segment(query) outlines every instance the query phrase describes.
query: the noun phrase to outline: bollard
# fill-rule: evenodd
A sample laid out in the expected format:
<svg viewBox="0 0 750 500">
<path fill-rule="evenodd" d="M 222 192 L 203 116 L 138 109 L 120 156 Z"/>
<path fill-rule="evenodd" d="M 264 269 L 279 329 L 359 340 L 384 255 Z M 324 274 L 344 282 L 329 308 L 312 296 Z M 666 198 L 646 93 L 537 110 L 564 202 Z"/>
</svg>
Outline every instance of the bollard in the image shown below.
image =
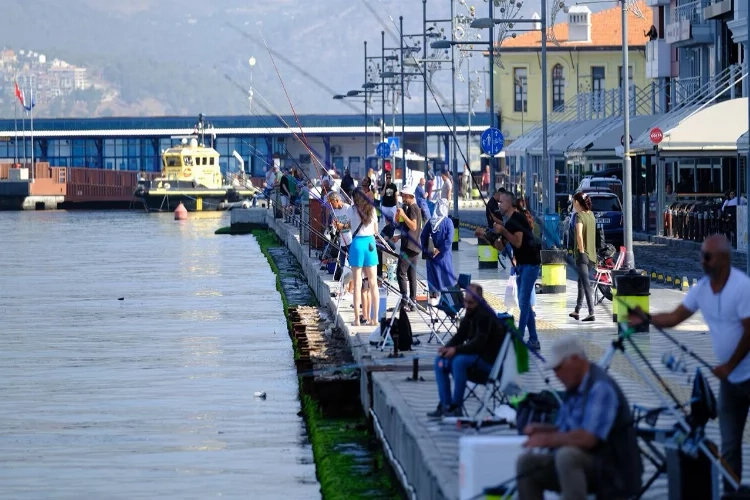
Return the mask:
<svg viewBox="0 0 750 500">
<path fill-rule="evenodd" d="M 697 286 L 697 279 L 695 278 L 693 278 L 693 282 L 692 285 L 693 287 Z"/>
<path fill-rule="evenodd" d="M 412 381 L 414 382 L 425 381 L 424 377 L 419 376 L 419 358 L 415 357 L 412 361 L 412 376 L 406 378 L 406 381 Z"/>
<path fill-rule="evenodd" d="M 618 295 L 622 307 L 634 308 L 638 306 L 642 309 L 645 314 L 649 314 L 650 292 L 650 277 L 638 275 L 636 271 L 633 270 L 616 278 L 617 283 Z M 635 332 L 650 332 L 650 325 L 646 323 L 635 328 Z"/>
<path fill-rule="evenodd" d="M 549 250 L 541 250 L 541 266 L 542 278 L 541 282 L 540 293 L 548 294 L 557 293 L 566 293 L 566 255 L 564 250 L 554 248 Z"/>
<path fill-rule="evenodd" d="M 663 283 L 664 281 L 664 275 L 661 273 L 659 273 L 657 279 L 659 283 Z"/>
<path fill-rule="evenodd" d="M 611 277 L 612 307 L 612 312 L 613 322 L 617 323 L 618 319 L 619 307 L 620 307 L 618 298 L 617 297 L 617 287 L 616 289 L 617 277 L 629 274 L 629 270 L 612 270 L 611 273 Z"/>
<path fill-rule="evenodd" d="M 689 284 L 688 279 L 687 277 L 683 277 L 682 280 L 681 291 L 688 291 L 689 289 Z"/>
<path fill-rule="evenodd" d="M 489 244 L 485 239 L 481 238 L 478 241 L 477 251 L 478 253 L 478 269 L 498 269 L 498 264 L 499 252 L 494 246 Z"/>
<path fill-rule="evenodd" d="M 459 228 L 460 222 L 459 218 L 450 216 L 450 218 L 453 223 L 454 230 L 452 244 L 452 250 L 455 251 L 459 250 Z"/>
<path fill-rule="evenodd" d="M 679 276 L 675 276 L 673 281 L 675 289 L 676 288 L 681 288 L 681 280 Z"/>
</svg>

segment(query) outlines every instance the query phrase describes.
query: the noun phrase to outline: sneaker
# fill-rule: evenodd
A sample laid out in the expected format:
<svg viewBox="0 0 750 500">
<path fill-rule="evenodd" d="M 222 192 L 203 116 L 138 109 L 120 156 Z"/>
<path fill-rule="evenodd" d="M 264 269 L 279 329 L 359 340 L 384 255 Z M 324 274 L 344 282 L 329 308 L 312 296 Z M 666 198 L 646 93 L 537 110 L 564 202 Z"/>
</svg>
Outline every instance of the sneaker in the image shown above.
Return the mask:
<svg viewBox="0 0 750 500">
<path fill-rule="evenodd" d="M 444 409 L 442 405 L 438 404 L 435 410 L 427 413 L 428 418 L 442 418 L 444 415 Z"/>
<path fill-rule="evenodd" d="M 463 415 L 462 409 L 460 406 L 452 405 L 450 407 L 443 412 L 443 416 L 446 417 L 462 417 Z"/>
<path fill-rule="evenodd" d="M 540 349 L 540 343 L 537 341 L 533 341 L 535 342 L 530 341 L 527 345 L 531 350 L 535 351 L 539 351 Z"/>
<path fill-rule="evenodd" d="M 591 322 L 595 321 L 595 316 L 592 314 L 591 314 L 585 318 L 580 321 L 584 322 Z"/>
</svg>

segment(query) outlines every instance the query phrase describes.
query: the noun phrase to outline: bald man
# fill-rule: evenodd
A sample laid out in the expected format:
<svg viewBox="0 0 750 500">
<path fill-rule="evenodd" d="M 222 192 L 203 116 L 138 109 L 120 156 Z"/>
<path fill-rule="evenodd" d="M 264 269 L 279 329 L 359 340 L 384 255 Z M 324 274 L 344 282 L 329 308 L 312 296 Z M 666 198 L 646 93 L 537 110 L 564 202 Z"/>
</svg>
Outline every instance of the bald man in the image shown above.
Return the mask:
<svg viewBox="0 0 750 500">
<path fill-rule="evenodd" d="M 671 328 L 683 322 L 700 310 L 709 328 L 714 351 L 720 365 L 713 368 L 713 373 L 720 379 L 719 404 L 718 411 L 723 457 L 736 476 L 741 480 L 742 464 L 742 439 L 750 405 L 750 308 L 750 277 L 739 269 L 732 267 L 732 247 L 725 235 L 712 235 L 703 242 L 701 253 L 701 264 L 706 275 L 689 291 L 681 305 L 671 312 L 655 314 L 648 319 L 656 327 Z M 629 320 L 631 326 L 643 323 L 643 314 L 631 314 Z"/>
</svg>

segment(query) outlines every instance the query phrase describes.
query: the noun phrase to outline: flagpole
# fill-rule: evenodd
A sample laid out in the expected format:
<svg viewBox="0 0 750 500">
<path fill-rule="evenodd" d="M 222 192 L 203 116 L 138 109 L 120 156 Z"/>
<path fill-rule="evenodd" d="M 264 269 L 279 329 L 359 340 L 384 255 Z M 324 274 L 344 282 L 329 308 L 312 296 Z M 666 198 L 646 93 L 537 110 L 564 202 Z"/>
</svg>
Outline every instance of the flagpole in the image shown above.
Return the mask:
<svg viewBox="0 0 750 500">
<path fill-rule="evenodd" d="M 35 171 L 34 154 L 34 142 L 33 131 L 34 133 L 33 124 L 33 114 L 34 102 L 33 79 L 33 74 L 30 77 L 31 86 L 30 91 L 31 98 L 30 105 L 31 108 L 30 113 L 30 120 L 31 142 L 31 163 L 32 173 L 30 177 L 33 181 L 34 177 L 33 171 Z"/>
<path fill-rule="evenodd" d="M 14 101 L 14 166 L 17 166 L 18 162 L 18 136 L 17 131 L 18 133 L 17 122 L 17 105 Z"/>
</svg>

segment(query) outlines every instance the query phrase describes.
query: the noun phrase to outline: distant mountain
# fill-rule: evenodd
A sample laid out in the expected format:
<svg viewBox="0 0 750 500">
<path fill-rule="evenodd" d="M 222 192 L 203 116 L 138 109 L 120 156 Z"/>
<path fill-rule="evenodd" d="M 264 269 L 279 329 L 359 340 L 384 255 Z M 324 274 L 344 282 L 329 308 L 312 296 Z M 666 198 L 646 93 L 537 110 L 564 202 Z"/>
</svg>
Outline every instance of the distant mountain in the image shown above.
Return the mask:
<svg viewBox="0 0 750 500">
<path fill-rule="evenodd" d="M 333 101 L 332 94 L 360 88 L 364 80 L 363 41 L 368 40 L 369 55 L 380 55 L 380 30 L 387 31 L 386 46 L 398 47 L 397 31 L 398 15 L 403 15 L 406 34 L 421 33 L 422 2 L 418 0 L 210 0 L 130 0 L 123 2 L 108 0 L 35 0 L 5 4 L 0 21 L 1 45 L 46 55 L 47 59 L 58 58 L 86 69 L 89 80 L 97 83 L 100 93 L 79 92 L 53 100 L 49 105 L 35 108 L 36 116 L 165 115 L 204 113 L 210 115 L 247 114 L 251 71 L 248 59 L 254 56 L 256 63 L 252 70 L 255 109 L 262 113 L 263 106 L 284 115 L 292 112 L 263 40 L 273 53 L 281 78 L 298 113 L 361 113 L 362 101 Z M 12 118 L 14 102 L 11 79 L 7 74 L 1 92 L 0 114 Z M 428 18 L 449 18 L 450 1 L 428 0 Z M 441 70 L 433 80 L 440 93 L 450 97 L 450 72 Z M 421 111 L 421 81 L 410 87 L 411 98 L 406 110 Z M 487 8 L 486 0 L 467 0 L 466 4 L 475 4 L 479 14 Z M 534 9 L 523 7 L 523 15 L 528 18 Z M 458 9 L 467 9 L 456 2 Z"/>
</svg>

